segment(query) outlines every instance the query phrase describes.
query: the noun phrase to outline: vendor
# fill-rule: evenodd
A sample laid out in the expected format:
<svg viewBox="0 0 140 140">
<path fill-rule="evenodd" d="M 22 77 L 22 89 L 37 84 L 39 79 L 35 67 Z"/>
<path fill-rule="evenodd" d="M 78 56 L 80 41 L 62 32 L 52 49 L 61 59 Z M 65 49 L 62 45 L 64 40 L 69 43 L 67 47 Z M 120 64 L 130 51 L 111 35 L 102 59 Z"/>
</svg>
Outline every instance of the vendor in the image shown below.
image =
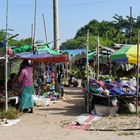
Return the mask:
<svg viewBox="0 0 140 140">
<path fill-rule="evenodd" d="M 31 60 L 24 60 L 21 67 L 19 74 L 19 78 L 18 79 L 21 84 L 21 91 L 20 106 L 20 110 L 24 112 L 25 111 L 27 110 L 28 112 L 33 113 L 33 101 L 32 97 L 33 89 L 33 85 L 32 70 L 32 65 Z"/>
<path fill-rule="evenodd" d="M 8 89 L 11 90 L 15 90 L 13 89 L 17 88 L 17 78 L 15 73 L 11 73 L 13 74 L 10 74 L 10 78 L 8 82 Z"/>
</svg>

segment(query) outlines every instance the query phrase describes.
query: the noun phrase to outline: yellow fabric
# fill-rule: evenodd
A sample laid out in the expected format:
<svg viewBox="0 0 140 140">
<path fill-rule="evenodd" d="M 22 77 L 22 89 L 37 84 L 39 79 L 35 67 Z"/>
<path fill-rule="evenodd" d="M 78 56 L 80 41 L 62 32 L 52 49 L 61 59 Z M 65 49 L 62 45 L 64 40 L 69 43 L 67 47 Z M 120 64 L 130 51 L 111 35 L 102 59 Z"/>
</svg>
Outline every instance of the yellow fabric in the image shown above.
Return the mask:
<svg viewBox="0 0 140 140">
<path fill-rule="evenodd" d="M 126 55 L 128 58 L 128 63 L 137 64 L 137 45 L 132 45 L 134 46 L 130 47 L 126 54 Z M 139 48 L 139 64 L 140 62 L 140 46 Z"/>
</svg>

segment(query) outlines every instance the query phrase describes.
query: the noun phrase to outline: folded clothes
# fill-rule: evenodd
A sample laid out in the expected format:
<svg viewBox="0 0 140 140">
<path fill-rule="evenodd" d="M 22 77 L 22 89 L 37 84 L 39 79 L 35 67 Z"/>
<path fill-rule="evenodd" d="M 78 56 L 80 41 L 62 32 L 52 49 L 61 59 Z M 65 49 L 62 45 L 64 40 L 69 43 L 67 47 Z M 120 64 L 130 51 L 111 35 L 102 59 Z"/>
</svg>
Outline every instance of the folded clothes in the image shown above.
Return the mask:
<svg viewBox="0 0 140 140">
<path fill-rule="evenodd" d="M 89 86 L 89 91 L 94 93 L 101 94 L 109 96 L 109 95 L 114 96 L 129 95 L 135 95 L 136 93 L 136 88 L 133 86 L 131 84 L 129 80 L 124 80 L 117 82 L 119 81 L 113 81 L 110 79 L 104 80 L 106 81 L 101 80 L 97 80 L 93 79 L 91 81 L 90 79 Z M 103 91 L 108 90 L 110 91 L 106 93 L 106 92 Z"/>
</svg>

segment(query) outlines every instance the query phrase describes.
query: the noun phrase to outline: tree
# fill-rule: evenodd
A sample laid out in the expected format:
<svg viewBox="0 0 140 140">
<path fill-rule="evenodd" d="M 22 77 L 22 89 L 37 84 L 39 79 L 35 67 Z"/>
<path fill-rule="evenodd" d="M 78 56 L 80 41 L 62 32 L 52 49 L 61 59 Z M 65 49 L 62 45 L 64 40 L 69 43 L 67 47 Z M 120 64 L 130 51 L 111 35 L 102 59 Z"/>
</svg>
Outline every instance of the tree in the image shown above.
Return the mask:
<svg viewBox="0 0 140 140">
<path fill-rule="evenodd" d="M 100 36 L 100 41 L 101 45 L 107 46 L 111 46 L 115 43 L 122 44 L 126 44 L 132 43 L 133 44 L 137 44 L 137 30 L 140 29 L 140 16 L 136 17 L 138 18 L 128 16 L 124 17 L 116 14 L 113 17 L 113 21 L 102 21 L 100 22 L 95 19 L 92 20 L 86 25 L 77 31 L 77 32 L 74 38 L 66 41 L 67 42 L 62 43 L 61 48 L 65 49 L 76 48 L 83 48 L 85 43 L 86 43 L 86 39 L 87 29 L 91 30 L 90 31 L 90 48 L 93 49 L 94 49 L 97 43 L 96 38 L 96 36 Z M 131 36 L 131 43 L 130 41 L 130 34 Z"/>
<path fill-rule="evenodd" d="M 30 38 L 26 38 L 28 39 L 22 39 L 18 41 L 19 40 L 14 40 L 12 39 L 8 41 L 9 46 L 15 46 L 19 47 L 25 45 L 31 45 L 32 43 L 32 39 Z"/>
<path fill-rule="evenodd" d="M 5 33 L 1 31 L 0 34 L 0 41 L 4 41 L 5 37 Z"/>
</svg>

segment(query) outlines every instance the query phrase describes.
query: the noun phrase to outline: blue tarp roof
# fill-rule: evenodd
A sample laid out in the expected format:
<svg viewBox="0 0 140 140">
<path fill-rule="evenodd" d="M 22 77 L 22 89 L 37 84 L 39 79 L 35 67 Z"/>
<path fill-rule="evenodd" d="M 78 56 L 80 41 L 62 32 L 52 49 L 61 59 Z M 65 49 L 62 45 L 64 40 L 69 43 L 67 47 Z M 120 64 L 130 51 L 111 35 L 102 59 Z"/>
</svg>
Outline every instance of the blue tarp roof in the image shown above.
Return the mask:
<svg viewBox="0 0 140 140">
<path fill-rule="evenodd" d="M 69 53 L 70 56 L 72 54 L 74 56 L 82 53 L 86 53 L 86 49 L 74 49 L 72 50 L 62 50 L 59 52 Z"/>
</svg>

